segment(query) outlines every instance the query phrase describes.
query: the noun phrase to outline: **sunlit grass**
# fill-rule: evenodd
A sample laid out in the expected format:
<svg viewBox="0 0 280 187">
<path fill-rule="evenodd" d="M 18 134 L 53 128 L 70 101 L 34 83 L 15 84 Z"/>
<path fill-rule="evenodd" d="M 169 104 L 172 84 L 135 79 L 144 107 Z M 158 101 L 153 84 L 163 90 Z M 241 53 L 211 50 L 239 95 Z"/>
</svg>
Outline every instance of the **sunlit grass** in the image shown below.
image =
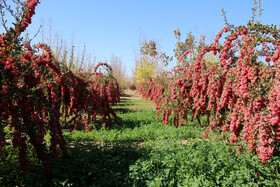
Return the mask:
<svg viewBox="0 0 280 187">
<path fill-rule="evenodd" d="M 94 124 L 91 132 L 87 133 L 83 131 L 76 131 L 75 133 L 69 132 L 65 132 L 65 137 L 69 140 L 82 141 L 80 140 L 92 141 L 125 142 L 143 141 L 158 140 L 184 140 L 203 136 L 204 129 L 198 129 L 195 127 L 195 123 L 191 123 L 186 126 L 183 126 L 176 128 L 170 125 L 164 125 L 160 120 L 156 120 L 157 114 L 152 103 L 147 102 L 141 99 L 135 100 L 124 100 L 118 105 L 113 108 L 117 111 L 117 115 L 122 119 L 122 124 L 114 124 L 112 129 L 102 129 L 94 128 Z"/>
<path fill-rule="evenodd" d="M 30 148 L 28 152 L 28 156 L 30 164 L 29 170 L 25 175 L 21 175 L 18 171 L 19 167 L 18 158 L 14 156 L 16 151 L 12 149 L 12 145 L 7 146 L 6 150 L 9 155 L 4 162 L 4 166 L 0 172 L 0 186 L 16 186 L 20 185 L 25 186 L 80 186 L 238 186 L 242 185 L 249 186 L 278 186 L 280 179 L 278 170 L 280 165 L 279 158 L 275 157 L 265 164 L 260 164 L 258 157 L 247 154 L 235 154 L 235 147 L 230 146 L 216 133 L 212 132 L 207 140 L 203 138 L 205 129 L 197 127 L 196 121 L 190 123 L 184 126 L 176 128 L 171 125 L 164 125 L 160 120 L 156 120 L 157 114 L 152 103 L 147 102 L 142 99 L 127 99 L 120 102 L 114 109 L 122 120 L 122 124 L 114 124 L 112 129 L 104 129 L 94 124 L 91 124 L 92 130 L 88 133 L 84 131 L 68 132 L 64 132 L 70 157 L 66 158 L 61 155 L 56 158 L 50 160 L 51 168 L 51 179 L 47 183 L 44 177 L 44 169 L 36 158 L 34 149 Z"/>
</svg>

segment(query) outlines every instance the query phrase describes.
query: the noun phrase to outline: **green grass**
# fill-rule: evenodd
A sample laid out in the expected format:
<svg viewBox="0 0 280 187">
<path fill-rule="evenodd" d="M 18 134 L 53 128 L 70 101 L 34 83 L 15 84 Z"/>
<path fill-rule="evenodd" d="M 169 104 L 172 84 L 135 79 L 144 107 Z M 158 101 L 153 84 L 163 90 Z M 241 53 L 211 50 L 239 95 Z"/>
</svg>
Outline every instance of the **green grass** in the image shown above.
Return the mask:
<svg viewBox="0 0 280 187">
<path fill-rule="evenodd" d="M 15 155 L 17 151 L 8 146 L 6 148 L 9 155 L 4 162 L 3 168 L 0 171 L 0 186 L 79 186 L 279 186 L 279 157 L 274 157 L 265 164 L 260 164 L 258 158 L 249 154 L 236 154 L 233 147 L 231 147 L 215 133 L 211 133 L 209 137 L 210 141 L 203 139 L 204 129 L 197 128 L 194 122 L 182 127 L 175 128 L 172 126 L 163 125 L 161 121 L 156 120 L 157 115 L 152 104 L 140 99 L 133 100 L 124 100 L 113 108 L 117 111 L 118 116 L 122 118 L 122 124 L 118 125 L 116 123 L 112 129 L 103 129 L 92 123 L 92 130 L 89 134 L 83 131 L 69 132 L 64 133 L 67 142 L 70 155 L 68 159 L 61 156 L 51 160 L 51 169 L 52 179 L 46 183 L 44 176 L 44 169 L 36 159 L 34 152 L 31 148 L 29 149 L 30 165 L 29 172 L 22 176 L 18 171 L 18 161 Z M 216 138 L 216 142 L 211 140 Z"/>
<path fill-rule="evenodd" d="M 124 142 L 145 141 L 156 140 L 173 139 L 180 140 L 194 138 L 198 137 L 202 137 L 204 130 L 202 129 L 197 129 L 194 124 L 190 124 L 187 126 L 176 128 L 169 126 L 163 125 L 161 121 L 156 120 L 157 115 L 152 104 L 147 102 L 144 100 L 137 99 L 139 100 L 125 100 L 117 106 L 113 107 L 117 111 L 117 115 L 122 119 L 122 125 L 114 124 L 113 128 L 109 130 L 94 128 L 91 132 L 87 133 L 80 131 L 74 133 L 70 132 L 65 132 L 65 136 L 67 140 L 84 141 L 94 141 L 117 142 Z"/>
</svg>

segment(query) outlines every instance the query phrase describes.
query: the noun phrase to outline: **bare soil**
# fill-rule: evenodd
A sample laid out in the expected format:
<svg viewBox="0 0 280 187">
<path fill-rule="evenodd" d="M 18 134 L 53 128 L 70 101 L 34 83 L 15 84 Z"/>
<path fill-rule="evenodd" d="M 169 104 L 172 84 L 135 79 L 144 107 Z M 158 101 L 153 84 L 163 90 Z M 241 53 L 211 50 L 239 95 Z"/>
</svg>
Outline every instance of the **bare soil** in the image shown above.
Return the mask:
<svg viewBox="0 0 280 187">
<path fill-rule="evenodd" d="M 139 94 L 138 95 L 136 90 L 131 90 L 127 89 L 125 90 L 124 90 L 122 95 L 121 98 L 122 99 L 127 99 L 131 100 L 136 99 L 141 99 L 141 97 Z"/>
</svg>

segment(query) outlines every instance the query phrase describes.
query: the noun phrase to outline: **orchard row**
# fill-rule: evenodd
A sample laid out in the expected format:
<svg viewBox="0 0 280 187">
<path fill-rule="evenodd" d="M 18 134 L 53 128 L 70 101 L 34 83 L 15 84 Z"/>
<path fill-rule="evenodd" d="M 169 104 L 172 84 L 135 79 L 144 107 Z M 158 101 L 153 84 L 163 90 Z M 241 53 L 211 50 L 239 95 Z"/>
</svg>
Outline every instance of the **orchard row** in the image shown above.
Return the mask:
<svg viewBox="0 0 280 187">
<path fill-rule="evenodd" d="M 240 145 L 237 151 L 251 150 L 253 153 L 258 154 L 260 159 L 264 162 L 268 160 L 274 154 L 279 154 L 280 132 L 280 67 L 279 60 L 280 48 L 279 31 L 276 27 L 249 22 L 247 26 L 231 27 L 227 27 L 221 30 L 217 35 L 214 43 L 203 48 L 197 56 L 191 58 L 192 51 L 188 50 L 180 58 L 177 66 L 173 68 L 171 72 L 166 72 L 139 85 L 138 90 L 144 97 L 154 102 L 158 112 L 158 116 L 162 116 L 162 120 L 164 124 L 173 123 L 176 127 L 187 124 L 189 118 L 193 119 L 197 118 L 199 124 L 201 125 L 201 116 L 207 116 L 207 128 L 206 137 L 210 130 L 219 130 L 223 136 L 229 137 L 229 143 Z M 219 40 L 223 40 L 223 44 L 220 44 Z"/>
<path fill-rule="evenodd" d="M 38 0 L 27 0 L 23 7 L 23 12 L 16 25 L 0 35 L 0 97 L 0 161 L 5 158 L 5 154 L 2 148 L 8 143 L 12 143 L 14 148 L 19 150 L 19 158 L 22 172 L 27 169 L 27 159 L 26 155 L 27 147 L 27 143 L 31 143 L 35 150 L 39 161 L 40 159 L 47 170 L 49 167 L 48 159 L 57 155 L 58 148 L 60 148 L 65 156 L 67 156 L 67 151 L 65 145 L 65 141 L 62 132 L 62 127 L 74 123 L 74 131 L 81 120 L 89 132 L 90 128 L 88 124 L 95 121 L 98 116 L 102 122 L 105 128 L 107 123 L 111 127 L 113 117 L 118 123 L 119 119 L 110 107 L 120 101 L 118 84 L 111 74 L 111 68 L 105 63 L 101 63 L 97 65 L 93 73 L 89 74 L 81 70 L 75 72 L 68 69 L 66 65 L 56 60 L 49 47 L 44 44 L 40 44 L 32 47 L 29 43 L 23 42 L 21 35 L 31 23 L 31 19 L 35 12 L 35 8 L 39 2 Z M 48 132 L 51 135 L 50 146 L 47 146 L 44 138 Z M 108 73 L 102 73 L 97 71 L 100 66 L 106 67 Z M 12 139 L 6 139 L 6 133 L 11 134 Z"/>
</svg>

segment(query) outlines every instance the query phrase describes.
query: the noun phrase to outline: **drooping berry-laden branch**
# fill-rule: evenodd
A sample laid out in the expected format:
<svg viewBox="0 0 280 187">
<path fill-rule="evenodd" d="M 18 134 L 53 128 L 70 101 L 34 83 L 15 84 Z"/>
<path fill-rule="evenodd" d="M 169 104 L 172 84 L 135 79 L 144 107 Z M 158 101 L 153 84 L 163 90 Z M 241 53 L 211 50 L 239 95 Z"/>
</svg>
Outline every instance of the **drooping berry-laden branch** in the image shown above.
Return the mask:
<svg viewBox="0 0 280 187">
<path fill-rule="evenodd" d="M 49 166 L 48 159 L 57 155 L 58 148 L 60 148 L 65 156 L 67 156 L 67 151 L 65 145 L 65 141 L 62 132 L 62 117 L 69 118 L 72 116 L 77 116 L 72 122 L 77 125 L 80 119 L 84 122 L 86 130 L 90 130 L 89 123 L 95 121 L 96 116 L 100 115 L 104 125 L 108 122 L 110 127 L 112 127 L 112 122 L 111 117 L 113 117 L 118 121 L 120 120 L 112 109 L 111 106 L 120 101 L 119 89 L 118 84 L 113 77 L 94 72 L 90 74 L 86 74 L 81 69 L 75 72 L 68 69 L 64 64 L 60 63 L 53 57 L 51 49 L 47 45 L 42 44 L 32 47 L 28 43 L 24 43 L 21 35 L 26 29 L 31 22 L 31 18 L 35 13 L 35 8 L 39 2 L 38 0 L 27 0 L 24 5 L 23 13 L 14 27 L 9 30 L 0 36 L 0 117 L 0 162 L 4 156 L 3 148 L 7 143 L 5 132 L 5 128 L 9 128 L 9 131 L 12 135 L 12 140 L 13 147 L 19 149 L 19 158 L 22 172 L 27 169 L 27 159 L 26 155 L 27 147 L 29 143 L 33 146 L 36 152 L 38 158 L 48 170 Z M 50 146 L 47 146 L 44 136 L 49 132 L 51 137 Z M 110 69 L 107 63 L 98 64 L 96 69 L 100 66 L 106 66 Z"/>
<path fill-rule="evenodd" d="M 145 98 L 148 98 L 154 102 L 158 111 L 158 115 L 162 114 L 162 119 L 164 124 L 168 124 L 169 117 L 173 115 L 173 124 L 177 127 L 187 122 L 189 116 L 196 118 L 201 126 L 200 116 L 205 115 L 208 117 L 208 129 L 205 136 L 212 129 L 220 129 L 223 135 L 230 132 L 230 144 L 234 144 L 238 141 L 244 141 L 247 143 L 245 148 L 259 155 L 260 159 L 264 162 L 268 160 L 273 153 L 278 154 L 279 146 L 280 124 L 279 101 L 280 97 L 279 88 L 279 59 L 280 49 L 279 30 L 274 27 L 251 22 L 246 26 L 224 28 L 218 33 L 214 43 L 204 48 L 197 56 L 194 62 L 185 62 L 185 64 L 180 64 L 183 57 L 189 54 L 191 51 L 185 52 L 180 59 L 179 64 L 169 73 L 147 81 L 139 85 L 138 90 Z M 212 63 L 207 58 L 208 53 L 213 53 L 217 59 L 218 63 Z M 226 35 L 223 45 L 218 44 L 223 35 Z"/>
</svg>

